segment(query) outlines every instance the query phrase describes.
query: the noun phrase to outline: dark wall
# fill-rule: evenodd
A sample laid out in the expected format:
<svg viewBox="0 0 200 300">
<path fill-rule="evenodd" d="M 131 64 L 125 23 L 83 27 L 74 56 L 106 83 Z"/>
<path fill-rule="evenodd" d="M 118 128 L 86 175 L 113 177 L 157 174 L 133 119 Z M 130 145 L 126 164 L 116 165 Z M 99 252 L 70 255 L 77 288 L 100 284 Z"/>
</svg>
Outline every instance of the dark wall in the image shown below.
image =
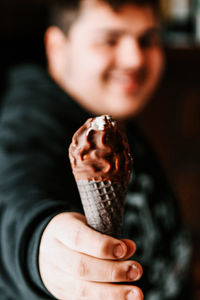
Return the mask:
<svg viewBox="0 0 200 300">
<path fill-rule="evenodd" d="M 35 0 L 1 0 L 0 5 L 0 18 L 1 22 L 0 31 L 0 45 L 1 43 L 0 51 L 0 95 L 5 87 L 6 82 L 5 78 L 6 72 L 10 66 L 28 61 L 32 62 L 45 63 L 43 43 L 43 34 L 46 23 L 46 1 Z"/>
</svg>

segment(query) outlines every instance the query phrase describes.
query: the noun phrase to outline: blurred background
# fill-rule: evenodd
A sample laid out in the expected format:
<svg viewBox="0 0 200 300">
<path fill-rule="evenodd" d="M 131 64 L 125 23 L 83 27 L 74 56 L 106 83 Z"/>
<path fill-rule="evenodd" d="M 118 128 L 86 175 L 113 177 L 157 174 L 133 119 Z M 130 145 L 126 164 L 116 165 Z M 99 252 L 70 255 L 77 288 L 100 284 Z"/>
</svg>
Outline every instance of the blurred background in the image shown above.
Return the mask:
<svg viewBox="0 0 200 300">
<path fill-rule="evenodd" d="M 183 217 L 190 231 L 194 248 L 192 269 L 196 296 L 196 300 L 200 300 L 200 176 L 200 0 L 160 0 L 160 6 L 163 23 L 163 34 L 167 65 L 163 80 L 151 103 L 137 119 L 138 124 L 142 127 L 158 155 L 170 182 L 178 197 Z M 10 66 L 25 62 L 44 62 L 43 35 L 46 22 L 46 0 L 0 0 L 0 18 L 1 22 L 0 31 L 0 103 L 7 84 L 6 75 Z"/>
</svg>

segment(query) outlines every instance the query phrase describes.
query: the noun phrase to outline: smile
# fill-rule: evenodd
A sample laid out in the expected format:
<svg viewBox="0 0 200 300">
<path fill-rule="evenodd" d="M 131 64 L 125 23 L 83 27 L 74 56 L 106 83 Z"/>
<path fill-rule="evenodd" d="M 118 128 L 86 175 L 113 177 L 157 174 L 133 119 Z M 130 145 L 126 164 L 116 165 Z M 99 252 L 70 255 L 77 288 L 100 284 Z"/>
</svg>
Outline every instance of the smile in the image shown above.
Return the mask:
<svg viewBox="0 0 200 300">
<path fill-rule="evenodd" d="M 140 88 L 143 82 L 139 76 L 132 75 L 126 74 L 114 74 L 111 76 L 111 80 L 112 84 L 119 87 L 126 92 L 132 93 L 137 92 Z"/>
</svg>

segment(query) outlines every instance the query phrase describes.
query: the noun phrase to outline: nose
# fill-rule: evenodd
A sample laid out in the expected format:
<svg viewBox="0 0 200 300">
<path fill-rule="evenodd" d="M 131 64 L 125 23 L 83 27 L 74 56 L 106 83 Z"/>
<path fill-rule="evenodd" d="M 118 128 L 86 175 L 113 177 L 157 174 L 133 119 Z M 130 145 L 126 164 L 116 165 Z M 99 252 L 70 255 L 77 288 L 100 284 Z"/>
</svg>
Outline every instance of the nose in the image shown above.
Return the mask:
<svg viewBox="0 0 200 300">
<path fill-rule="evenodd" d="M 117 60 L 118 66 L 125 69 L 136 70 L 142 67 L 144 63 L 144 54 L 142 49 L 139 43 L 136 39 L 131 39 L 133 38 L 126 37 L 119 43 L 117 51 Z"/>
</svg>

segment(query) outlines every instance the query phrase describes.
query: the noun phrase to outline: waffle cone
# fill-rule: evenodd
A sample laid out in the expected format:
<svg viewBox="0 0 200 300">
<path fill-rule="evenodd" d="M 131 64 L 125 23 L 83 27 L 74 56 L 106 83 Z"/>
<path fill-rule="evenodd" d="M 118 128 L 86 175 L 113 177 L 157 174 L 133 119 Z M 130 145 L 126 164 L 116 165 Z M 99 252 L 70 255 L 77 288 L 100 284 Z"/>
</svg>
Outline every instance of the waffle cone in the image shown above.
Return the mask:
<svg viewBox="0 0 200 300">
<path fill-rule="evenodd" d="M 102 233 L 118 238 L 120 237 L 123 216 L 124 210 L 124 205 L 127 187 L 127 183 L 114 183 L 108 180 L 102 181 L 92 181 L 78 180 L 77 184 L 84 210 L 88 225 L 94 229 Z"/>
</svg>

